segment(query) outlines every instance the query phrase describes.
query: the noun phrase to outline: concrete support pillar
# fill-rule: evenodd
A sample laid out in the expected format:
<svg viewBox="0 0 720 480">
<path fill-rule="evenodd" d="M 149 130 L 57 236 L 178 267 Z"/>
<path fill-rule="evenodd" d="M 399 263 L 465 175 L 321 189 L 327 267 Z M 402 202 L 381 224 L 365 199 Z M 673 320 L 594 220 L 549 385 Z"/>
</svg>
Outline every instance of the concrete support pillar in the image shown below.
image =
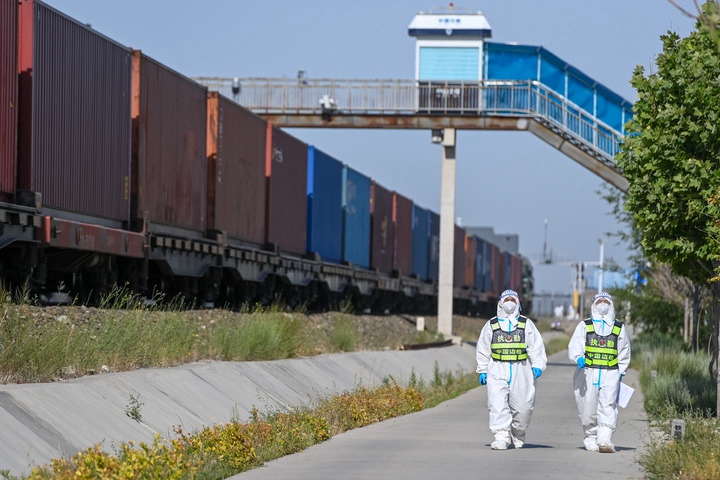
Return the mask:
<svg viewBox="0 0 720 480">
<path fill-rule="evenodd" d="M 455 188 L 456 176 L 456 132 L 454 128 L 444 128 L 441 142 L 443 150 L 442 163 L 439 253 L 438 312 L 438 332 L 448 337 L 452 336 L 453 295 L 454 265 Z"/>
</svg>

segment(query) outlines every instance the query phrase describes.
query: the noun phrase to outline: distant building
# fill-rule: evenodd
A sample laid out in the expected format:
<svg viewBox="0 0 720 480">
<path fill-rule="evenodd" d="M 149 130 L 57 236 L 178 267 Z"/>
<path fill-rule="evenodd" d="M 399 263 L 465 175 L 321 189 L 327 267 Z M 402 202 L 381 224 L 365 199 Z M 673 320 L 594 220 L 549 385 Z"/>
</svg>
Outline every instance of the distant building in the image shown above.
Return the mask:
<svg viewBox="0 0 720 480">
<path fill-rule="evenodd" d="M 544 293 L 535 293 L 533 297 L 533 315 L 539 317 L 551 317 L 568 319 L 575 317 L 575 310 L 573 306 L 573 298 L 572 294 Z"/>
<path fill-rule="evenodd" d="M 493 243 L 503 250 L 507 251 L 514 254 L 519 254 L 519 234 L 498 234 L 494 233 L 494 229 L 491 227 L 465 227 L 468 235 L 474 235 L 486 241 Z"/>
<path fill-rule="evenodd" d="M 607 290 L 619 288 L 625 288 L 631 281 L 633 279 L 634 271 L 630 270 L 625 271 L 603 271 L 602 286 L 603 290 Z M 595 268 L 593 273 L 587 279 L 587 288 L 590 290 L 598 290 L 600 272 L 599 268 Z"/>
</svg>

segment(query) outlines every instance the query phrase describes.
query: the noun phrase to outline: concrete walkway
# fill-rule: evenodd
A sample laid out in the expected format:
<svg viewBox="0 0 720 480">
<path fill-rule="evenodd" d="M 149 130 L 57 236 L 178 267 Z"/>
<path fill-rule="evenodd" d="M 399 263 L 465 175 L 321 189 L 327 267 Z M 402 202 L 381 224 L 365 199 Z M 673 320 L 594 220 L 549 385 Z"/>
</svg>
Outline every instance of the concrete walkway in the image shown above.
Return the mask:
<svg viewBox="0 0 720 480">
<path fill-rule="evenodd" d="M 620 410 L 619 424 L 613 439 L 618 453 L 606 454 L 585 451 L 582 447 L 582 433 L 572 393 L 572 374 L 576 367 L 567 361 L 567 353 L 563 351 L 550 357 L 548 369 L 539 380 L 534 417 L 528 432 L 526 447 L 520 450 L 492 451 L 489 446 L 493 439 L 489 430 L 486 389 L 480 387 L 437 407 L 347 432 L 299 453 L 273 461 L 262 467 L 231 477 L 235 480 L 268 479 L 278 480 L 291 479 L 386 479 L 411 478 L 415 480 L 481 478 L 497 480 L 534 479 L 573 480 L 578 479 L 621 480 L 645 478 L 637 462 L 648 437 L 647 421 L 644 412 L 636 372 L 630 370 L 624 382 L 636 389 L 628 407 Z"/>
</svg>

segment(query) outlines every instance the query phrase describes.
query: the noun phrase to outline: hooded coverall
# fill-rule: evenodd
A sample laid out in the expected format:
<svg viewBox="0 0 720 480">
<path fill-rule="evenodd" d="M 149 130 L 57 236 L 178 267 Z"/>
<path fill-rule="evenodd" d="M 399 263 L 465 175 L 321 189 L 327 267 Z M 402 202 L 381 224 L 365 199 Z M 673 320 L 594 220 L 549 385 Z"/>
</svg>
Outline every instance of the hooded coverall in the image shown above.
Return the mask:
<svg viewBox="0 0 720 480">
<path fill-rule="evenodd" d="M 505 312 L 498 303 L 498 315 L 485 324 L 478 339 L 476 355 L 477 373 L 487 373 L 489 420 L 489 427 L 495 438 L 492 449 L 505 449 L 512 443 L 517 448 L 521 448 L 525 441 L 526 431 L 530 423 L 534 407 L 536 379 L 532 369 L 537 368 L 543 372 L 548 364 L 543 340 L 540 333 L 530 319 L 519 315 L 519 299 L 517 300 L 518 309 L 511 313 Z M 501 330 L 509 334 L 517 333 L 519 320 L 525 323 L 525 342 L 527 349 L 527 359 L 520 361 L 503 361 L 492 358 L 491 346 L 493 332 L 491 324 L 496 317 Z"/>
<path fill-rule="evenodd" d="M 585 448 L 590 451 L 615 452 L 611 439 L 616 428 L 618 415 L 617 400 L 621 377 L 627 370 L 631 357 L 631 350 L 629 337 L 624 325 L 622 325 L 617 336 L 617 344 L 612 348 L 617 348 L 617 364 L 609 368 L 597 368 L 589 364 L 582 368 L 576 369 L 573 380 L 573 387 L 580 421 L 583 429 Z M 591 312 L 592 329 L 599 339 L 614 340 L 613 329 L 615 325 L 615 313 L 613 304 L 604 315 L 598 311 L 597 302 L 599 296 L 610 297 L 606 294 L 598 294 L 594 300 Z M 586 320 L 577 325 L 568 347 L 568 359 L 577 365 L 578 359 L 586 356 L 586 339 L 589 332 Z"/>
</svg>

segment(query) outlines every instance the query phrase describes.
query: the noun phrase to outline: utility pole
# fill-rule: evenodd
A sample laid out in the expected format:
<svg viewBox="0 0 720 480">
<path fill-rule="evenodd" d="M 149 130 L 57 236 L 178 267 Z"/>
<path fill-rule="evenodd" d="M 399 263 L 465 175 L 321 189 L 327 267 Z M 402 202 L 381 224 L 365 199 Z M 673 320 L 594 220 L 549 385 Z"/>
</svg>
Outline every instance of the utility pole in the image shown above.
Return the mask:
<svg viewBox="0 0 720 480">
<path fill-rule="evenodd" d="M 599 266 L 598 289 L 598 293 L 603 291 L 603 275 L 604 253 L 604 248 L 605 240 L 601 238 L 599 241 L 600 243 L 600 250 L 599 261 L 597 262 L 592 261 L 580 262 L 576 264 L 577 269 L 576 294 L 580 319 L 583 319 L 584 315 L 584 295 L 585 291 L 584 272 L 588 266 Z"/>
<path fill-rule="evenodd" d="M 544 218 L 544 234 L 543 255 L 542 260 L 544 264 L 552 264 L 552 253 L 548 254 L 547 249 L 548 222 L 548 218 Z"/>
<path fill-rule="evenodd" d="M 580 261 L 577 265 L 577 286 L 576 284 L 578 303 L 578 307 L 577 311 L 580 319 L 582 320 L 584 317 L 584 290 L 585 292 L 584 277 L 585 263 Z"/>
<path fill-rule="evenodd" d="M 604 251 L 604 247 L 605 241 L 602 237 L 599 241 L 600 241 L 600 247 L 599 268 L 598 289 L 598 293 L 603 292 L 603 273 Z"/>
</svg>

